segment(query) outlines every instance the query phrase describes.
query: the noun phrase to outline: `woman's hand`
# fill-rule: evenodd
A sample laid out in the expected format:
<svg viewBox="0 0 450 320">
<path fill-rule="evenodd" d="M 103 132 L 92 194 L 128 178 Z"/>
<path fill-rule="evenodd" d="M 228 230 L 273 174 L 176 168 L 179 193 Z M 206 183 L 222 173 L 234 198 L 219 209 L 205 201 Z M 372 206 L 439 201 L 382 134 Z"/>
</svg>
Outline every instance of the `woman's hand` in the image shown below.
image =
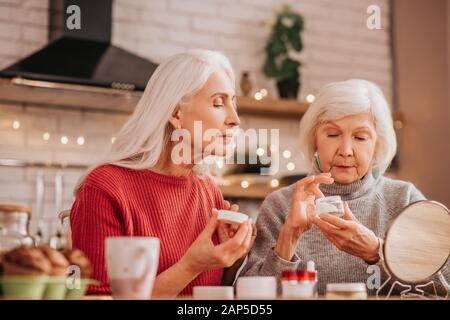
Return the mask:
<svg viewBox="0 0 450 320">
<path fill-rule="evenodd" d="M 225 268 L 232 266 L 238 260 L 247 254 L 251 245 L 252 233 L 252 229 L 251 220 L 246 221 L 239 226 L 234 236 L 215 246 L 212 241 L 212 237 L 218 226 L 219 222 L 217 218 L 217 212 L 213 212 L 212 216 L 202 232 L 192 244 L 180 262 L 186 269 L 195 274 L 198 274 L 207 270 Z"/>
<path fill-rule="evenodd" d="M 211 269 L 226 268 L 232 265 L 249 251 L 252 235 L 252 230 L 250 221 L 244 223 L 239 226 L 233 236 L 216 246 L 212 241 L 212 237 L 216 231 L 219 223 L 217 216 L 217 212 L 213 212 L 212 216 L 202 232 L 198 236 L 178 263 L 173 265 L 161 273 L 156 278 L 152 298 L 174 299 L 180 292 L 184 288 L 200 273 Z M 235 279 L 230 276 L 231 281 Z"/>
<path fill-rule="evenodd" d="M 237 272 L 245 260 L 245 258 L 252 247 L 256 238 L 257 233 L 256 224 L 249 219 L 251 224 L 252 234 L 250 244 L 246 252 L 240 259 L 236 260 L 234 264 L 224 270 L 222 281 L 222 285 L 233 285 L 235 278 Z M 239 223 L 232 223 L 225 221 L 219 220 L 218 225 L 217 231 L 220 244 L 223 243 L 234 237 L 239 228 L 241 224 Z M 223 209 L 238 212 L 240 207 L 236 204 L 231 205 L 231 203 L 225 200 Z M 213 209 L 213 212 L 217 213 L 217 209 Z"/>
<path fill-rule="evenodd" d="M 218 234 L 219 242 L 222 243 L 233 237 L 236 233 L 239 228 L 240 223 L 232 223 L 224 221 L 219 220 L 217 230 Z M 224 209 L 236 212 L 238 212 L 240 207 L 236 204 L 231 205 L 229 201 L 225 200 L 224 203 Z M 252 235 L 251 244 L 249 250 L 250 250 L 255 240 L 257 233 L 256 227 L 255 223 L 251 221 L 252 229 Z M 213 209 L 214 212 L 217 212 L 217 209 Z"/>
<path fill-rule="evenodd" d="M 252 233 L 250 244 L 246 253 L 231 266 L 224 275 L 223 284 L 226 283 L 226 286 L 234 280 L 234 275 L 245 260 L 245 258 L 254 244 L 257 234 L 257 229 L 255 223 L 251 221 Z M 217 229 L 219 241 L 221 243 L 225 242 L 231 238 L 233 238 L 239 228 L 240 223 L 232 223 L 224 221 L 219 220 Z M 224 200 L 224 209 L 237 212 L 239 211 L 239 206 L 236 204 L 231 205 L 229 201 Z M 214 213 L 218 210 L 213 209 Z"/>
<path fill-rule="evenodd" d="M 321 175 L 309 176 L 297 182 L 294 192 L 291 199 L 291 204 L 290 211 L 285 222 L 281 228 L 279 236 L 274 250 L 278 256 L 286 260 L 290 261 L 294 254 L 300 238 L 302 234 L 310 228 L 312 224 L 312 219 L 315 214 L 314 199 L 320 197 L 324 196 L 319 187 L 320 184 L 330 184 L 334 181 L 330 173 L 322 173 Z"/>
<path fill-rule="evenodd" d="M 306 177 L 297 182 L 295 190 L 291 199 L 291 207 L 287 218 L 285 224 L 294 230 L 301 233 L 305 232 L 311 227 L 312 223 L 311 219 L 314 207 L 313 207 L 315 198 L 324 197 L 323 193 L 319 189 L 319 184 L 330 184 L 334 181 L 330 173 L 323 173 L 319 175 Z"/>
<path fill-rule="evenodd" d="M 314 224 L 318 226 L 327 239 L 333 243 L 337 248 L 350 254 L 361 258 L 368 263 L 372 264 L 378 262 L 379 258 L 378 252 L 380 243 L 378 238 L 371 230 L 367 228 L 356 219 L 352 213 L 346 202 L 344 203 L 344 215 L 342 219 L 327 213 L 320 214 L 320 218 L 315 216 L 313 219 Z"/>
<path fill-rule="evenodd" d="M 218 222 L 217 235 L 218 233 L 219 242 L 222 243 L 226 241 L 230 238 L 232 238 L 238 229 L 240 224 L 238 223 L 230 223 L 220 220 Z M 225 200 L 224 201 L 224 205 L 223 209 L 232 211 L 237 212 L 239 211 L 239 206 L 236 204 L 231 205 L 229 201 Z M 212 211 L 217 213 L 217 209 L 212 209 L 214 210 Z"/>
</svg>

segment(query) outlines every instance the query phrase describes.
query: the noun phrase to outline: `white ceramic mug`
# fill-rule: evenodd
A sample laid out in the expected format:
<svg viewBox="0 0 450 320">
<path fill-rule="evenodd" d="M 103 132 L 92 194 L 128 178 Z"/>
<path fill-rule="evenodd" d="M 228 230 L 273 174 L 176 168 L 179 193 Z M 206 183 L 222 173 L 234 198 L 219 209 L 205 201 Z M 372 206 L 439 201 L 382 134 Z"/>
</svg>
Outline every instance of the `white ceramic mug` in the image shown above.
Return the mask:
<svg viewBox="0 0 450 320">
<path fill-rule="evenodd" d="M 160 246 L 158 238 L 144 237 L 109 237 L 105 239 L 105 255 L 108 274 L 112 291 L 113 297 L 117 299 L 150 299 L 158 266 Z"/>
</svg>

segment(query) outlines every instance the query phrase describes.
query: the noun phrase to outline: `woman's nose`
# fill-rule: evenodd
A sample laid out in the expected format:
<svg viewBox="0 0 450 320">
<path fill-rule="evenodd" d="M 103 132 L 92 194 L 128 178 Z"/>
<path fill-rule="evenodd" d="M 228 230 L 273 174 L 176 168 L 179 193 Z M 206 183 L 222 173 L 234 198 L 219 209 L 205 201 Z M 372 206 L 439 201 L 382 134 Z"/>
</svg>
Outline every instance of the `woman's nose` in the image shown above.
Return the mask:
<svg viewBox="0 0 450 320">
<path fill-rule="evenodd" d="M 234 109 L 236 108 L 231 107 L 227 115 L 226 120 L 226 125 L 230 126 L 235 127 L 240 125 L 240 120 L 236 110 Z"/>
<path fill-rule="evenodd" d="M 339 152 L 342 157 L 351 157 L 353 154 L 353 150 L 351 142 L 347 141 L 344 141 L 341 145 L 339 149 Z"/>
</svg>

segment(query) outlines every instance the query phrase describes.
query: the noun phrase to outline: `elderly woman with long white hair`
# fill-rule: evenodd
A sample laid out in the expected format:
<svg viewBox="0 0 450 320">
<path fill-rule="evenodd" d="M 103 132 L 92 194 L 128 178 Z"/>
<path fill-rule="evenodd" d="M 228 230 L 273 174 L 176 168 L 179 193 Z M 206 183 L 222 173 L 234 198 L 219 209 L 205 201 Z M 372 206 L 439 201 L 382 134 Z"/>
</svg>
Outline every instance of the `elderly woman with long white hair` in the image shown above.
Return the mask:
<svg viewBox="0 0 450 320">
<path fill-rule="evenodd" d="M 119 132 L 107 156 L 89 169 L 76 188 L 76 199 L 70 213 L 73 247 L 83 250 L 93 264 L 93 276 L 102 285 L 90 287 L 89 293 L 111 293 L 105 266 L 104 241 L 106 237 L 123 236 L 159 237 L 161 245 L 158 268 L 153 291 L 153 297 L 172 298 L 180 294 L 191 294 L 194 286 L 220 285 L 234 279 L 233 275 L 242 262 L 254 239 L 255 228 L 251 221 L 241 224 L 237 230 L 229 225 L 218 221 L 216 209 L 239 210 L 236 205 L 231 206 L 225 201 L 219 189 L 204 170 L 203 155 L 225 156 L 234 131 L 240 125 L 235 104 L 235 78 L 229 61 L 222 53 L 206 50 L 191 50 L 168 58 L 160 64 L 150 79 L 144 92 L 133 113 Z M 201 123 L 200 130 L 201 140 L 192 139 L 198 130 L 197 121 Z M 206 131 L 216 133 L 208 139 L 201 138 Z"/>
<path fill-rule="evenodd" d="M 406 206 L 413 202 L 424 199 L 423 195 L 412 183 L 388 178 L 384 174 L 396 152 L 396 138 L 390 109 L 382 92 L 375 84 L 364 80 L 355 79 L 329 84 L 323 87 L 303 117 L 300 124 L 300 144 L 311 174 L 298 182 L 271 193 L 263 203 L 256 223 L 258 234 L 247 263 L 240 276 L 264 275 L 279 276 L 282 271 L 305 267 L 308 260 L 316 262 L 319 279 L 319 293 L 324 294 L 326 283 L 359 282 L 367 283 L 369 266 L 375 264 L 381 267 L 381 253 L 382 239 L 390 222 Z M 324 196 L 340 196 L 344 202 L 344 214 L 342 218 L 326 213 L 316 215 L 313 200 Z"/>
</svg>

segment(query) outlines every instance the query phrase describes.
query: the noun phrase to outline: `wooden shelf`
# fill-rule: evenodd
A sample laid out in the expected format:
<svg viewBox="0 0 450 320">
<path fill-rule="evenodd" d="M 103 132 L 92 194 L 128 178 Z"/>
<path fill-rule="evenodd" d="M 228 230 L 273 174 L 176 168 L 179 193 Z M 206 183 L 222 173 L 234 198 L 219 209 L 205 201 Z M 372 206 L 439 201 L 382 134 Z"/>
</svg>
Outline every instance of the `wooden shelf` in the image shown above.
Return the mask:
<svg viewBox="0 0 450 320">
<path fill-rule="evenodd" d="M 249 97 L 237 97 L 237 105 L 239 114 L 261 115 L 275 117 L 295 117 L 299 118 L 305 113 L 309 106 L 308 103 L 295 100 L 264 98 L 261 100 L 257 100 L 253 98 Z"/>
<path fill-rule="evenodd" d="M 225 199 L 226 198 L 253 199 L 258 200 L 262 200 L 272 192 L 278 188 L 271 188 L 266 185 L 252 185 L 245 189 L 238 185 L 233 185 L 231 186 L 220 186 L 220 189 Z"/>
<path fill-rule="evenodd" d="M 294 117 L 299 118 L 306 112 L 309 106 L 309 103 L 295 100 L 266 98 L 261 100 L 257 100 L 251 97 L 238 96 L 237 99 L 238 115 L 259 115 L 282 118 Z M 392 114 L 396 129 L 401 129 L 404 123 L 403 114 L 398 111 L 394 111 Z"/>
<path fill-rule="evenodd" d="M 0 78 L 0 103 L 10 103 L 22 105 L 24 103 L 36 106 L 51 108 L 55 108 L 114 113 L 131 114 L 139 100 L 143 92 L 135 91 L 128 91 L 71 84 L 32 80 L 17 77 L 15 78 Z M 262 116 L 274 118 L 295 118 L 300 119 L 303 114 L 308 110 L 309 103 L 291 99 L 277 99 L 266 97 L 261 100 L 257 100 L 252 97 L 239 96 L 237 99 L 238 113 L 241 115 L 249 115 Z M 393 114 L 397 130 L 403 126 L 403 117 L 398 111 Z"/>
</svg>

